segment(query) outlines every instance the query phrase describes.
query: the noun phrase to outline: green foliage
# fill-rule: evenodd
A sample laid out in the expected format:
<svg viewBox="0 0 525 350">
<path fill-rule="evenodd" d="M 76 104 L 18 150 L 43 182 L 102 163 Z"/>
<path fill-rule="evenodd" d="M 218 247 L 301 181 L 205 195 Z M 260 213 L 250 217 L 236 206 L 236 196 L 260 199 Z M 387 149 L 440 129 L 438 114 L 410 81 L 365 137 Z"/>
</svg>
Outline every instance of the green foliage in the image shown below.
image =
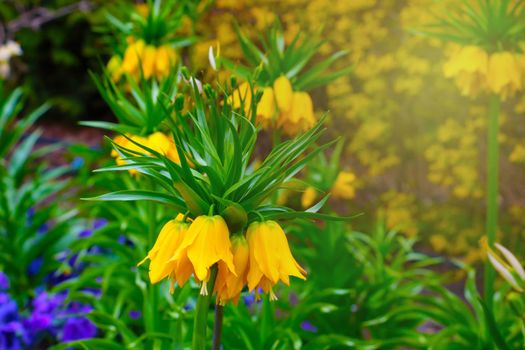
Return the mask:
<svg viewBox="0 0 525 350">
<path fill-rule="evenodd" d="M 95 74 L 91 74 L 92 78 L 96 85 L 102 97 L 118 120 L 119 124 L 104 122 L 80 122 L 83 125 L 102 128 L 123 133 L 130 133 L 136 135 L 146 135 L 158 130 L 166 117 L 172 115 L 175 105 L 173 102 L 177 94 L 179 81 L 179 74 L 173 74 L 161 82 L 155 80 L 147 81 L 143 79 L 138 83 L 130 77 L 126 75 L 126 81 L 129 86 L 129 91 L 124 91 L 115 84 L 106 72 L 100 80 Z"/>
<path fill-rule="evenodd" d="M 260 71 L 257 80 L 257 86 L 271 86 L 279 76 L 284 75 L 289 79 L 296 90 L 308 90 L 325 85 L 331 81 L 346 75 L 351 71 L 353 67 L 349 67 L 336 71 L 326 72 L 335 62 L 347 54 L 345 51 L 340 51 L 308 68 L 308 64 L 318 52 L 320 47 L 327 42 L 321 39 L 320 32 L 314 33 L 309 33 L 308 37 L 302 32 L 297 33 L 289 45 L 285 45 L 284 34 L 280 23 L 276 22 L 273 26 L 269 27 L 264 37 L 261 37 L 261 49 L 240 31 L 236 25 L 237 36 L 246 61 L 247 65 L 231 61 L 226 58 L 220 58 L 220 62 L 224 64 L 227 68 L 248 81 L 254 70 Z"/>
<path fill-rule="evenodd" d="M 0 253 L 0 265 L 8 274 L 13 292 L 22 300 L 37 286 L 41 284 L 44 276 L 58 268 L 59 264 L 54 258 L 55 254 L 63 250 L 71 240 L 71 220 L 77 209 L 64 210 L 58 205 L 57 196 L 65 197 L 65 190 L 70 183 L 62 177 L 71 169 L 65 166 L 50 169 L 40 160 L 44 156 L 49 156 L 55 147 L 44 147 L 36 149 L 35 145 L 41 133 L 38 129 L 29 133 L 29 129 L 36 120 L 49 108 L 45 105 L 30 113 L 24 118 L 17 121 L 17 117 L 23 106 L 21 89 L 17 89 L 9 94 L 0 96 L 0 245 L 3 249 Z M 28 272 L 35 259 L 39 259 L 41 267 L 32 273 Z"/>
<path fill-rule="evenodd" d="M 482 47 L 490 52 L 496 50 L 521 50 L 522 39 L 525 35 L 525 2 L 521 1 L 502 0 L 480 0 L 474 1 L 462 0 L 461 5 L 447 10 L 444 15 L 439 15 L 439 21 L 431 26 L 425 33 L 444 40 L 455 42 L 462 45 L 476 45 Z"/>
</svg>

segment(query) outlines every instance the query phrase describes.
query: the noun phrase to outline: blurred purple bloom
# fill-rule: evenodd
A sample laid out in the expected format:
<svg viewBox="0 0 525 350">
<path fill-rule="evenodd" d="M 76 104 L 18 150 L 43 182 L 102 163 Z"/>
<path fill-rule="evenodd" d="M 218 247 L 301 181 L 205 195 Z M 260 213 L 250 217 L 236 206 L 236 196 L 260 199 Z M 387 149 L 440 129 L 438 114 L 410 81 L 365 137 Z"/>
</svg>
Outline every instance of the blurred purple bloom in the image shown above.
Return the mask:
<svg viewBox="0 0 525 350">
<path fill-rule="evenodd" d="M 296 306 L 299 302 L 298 295 L 296 293 L 292 292 L 289 295 L 289 302 L 291 306 Z"/>
<path fill-rule="evenodd" d="M 35 276 L 40 270 L 43 264 L 43 257 L 37 257 L 32 261 L 28 267 L 27 272 L 29 275 L 30 276 Z"/>
<path fill-rule="evenodd" d="M 18 309 L 17 305 L 15 301 L 11 299 L 9 295 L 5 293 L 0 293 L 0 325 L 6 324 L 10 322 L 18 320 Z"/>
<path fill-rule="evenodd" d="M 251 294 L 248 294 L 243 297 L 243 301 L 244 303 L 247 307 L 251 307 L 255 301 L 255 295 L 253 293 L 249 293 Z"/>
<path fill-rule="evenodd" d="M 122 234 L 120 235 L 119 235 L 118 239 L 117 239 L 120 244 L 132 247 L 134 246 L 133 241 L 132 241 L 129 239 L 123 234 Z"/>
<path fill-rule="evenodd" d="M 20 323 L 15 321 L 4 324 L 0 324 L 0 349 L 5 350 L 17 350 L 22 349 L 22 344 L 19 335 L 22 335 L 23 329 Z"/>
<path fill-rule="evenodd" d="M 308 321 L 302 321 L 300 325 L 301 329 L 302 329 L 307 332 L 309 332 L 316 333 L 318 330 L 319 329 Z"/>
<path fill-rule="evenodd" d="M 50 227 L 51 226 L 47 223 L 42 224 L 39 228 L 38 226 L 37 233 L 40 234 L 44 234 L 49 231 Z"/>
<path fill-rule="evenodd" d="M 0 271 L 0 291 L 4 291 L 8 289 L 9 289 L 10 286 L 9 279 L 5 273 Z"/>
<path fill-rule="evenodd" d="M 65 342 L 69 341 L 92 338 L 96 336 L 96 326 L 88 319 L 84 317 L 73 317 L 67 319 L 64 326 L 62 338 L 61 340 Z"/>
<path fill-rule="evenodd" d="M 33 312 L 30 317 L 24 320 L 23 323 L 24 327 L 31 335 L 33 337 L 39 332 L 51 328 L 53 320 L 52 314 L 48 314 L 36 312 Z"/>
<path fill-rule="evenodd" d="M 32 303 L 34 311 L 41 313 L 47 313 L 51 314 L 56 312 L 63 304 L 66 298 L 67 291 L 65 292 L 54 294 L 49 294 L 44 291 L 35 298 Z"/>
<path fill-rule="evenodd" d="M 94 220 L 93 227 L 94 230 L 98 230 L 98 229 L 102 228 L 108 224 L 108 220 L 104 218 L 99 218 Z"/>
<path fill-rule="evenodd" d="M 81 231 L 80 231 L 78 235 L 80 239 L 81 238 L 86 238 L 92 236 L 93 232 L 93 230 L 89 229 L 85 229 Z"/>
<path fill-rule="evenodd" d="M 142 313 L 140 311 L 136 310 L 132 310 L 130 311 L 129 312 L 129 317 L 135 320 L 139 319 L 142 315 Z"/>
</svg>

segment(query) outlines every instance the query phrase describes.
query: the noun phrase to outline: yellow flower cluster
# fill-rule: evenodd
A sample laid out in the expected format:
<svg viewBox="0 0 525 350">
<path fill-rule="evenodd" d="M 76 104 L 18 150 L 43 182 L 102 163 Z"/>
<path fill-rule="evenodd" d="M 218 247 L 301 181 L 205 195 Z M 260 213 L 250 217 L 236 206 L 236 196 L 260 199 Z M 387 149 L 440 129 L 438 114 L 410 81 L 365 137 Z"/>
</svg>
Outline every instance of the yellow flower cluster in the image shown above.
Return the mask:
<svg viewBox="0 0 525 350">
<path fill-rule="evenodd" d="M 227 224 L 221 216 L 199 216 L 191 224 L 184 221 L 183 216 L 179 216 L 165 224 L 160 233 L 155 244 L 139 265 L 150 259 L 149 274 L 151 283 L 156 283 L 168 277 L 171 282 L 171 293 L 176 282 L 181 288 L 193 274 L 197 282 L 202 282 L 201 293 L 205 295 L 209 293 L 207 285 L 212 275 L 212 268 L 216 265 L 218 270 L 213 290 L 217 297 L 217 303 L 224 304 L 230 301 L 237 302 L 244 287 L 247 286 L 250 292 L 260 288 L 265 293 L 269 293 L 272 300 L 276 298 L 272 287 L 280 281 L 288 285 L 290 275 L 306 280 L 306 272 L 292 256 L 285 233 L 276 221 L 255 222 L 249 225 L 245 237 L 242 233 L 231 236 Z"/>
<path fill-rule="evenodd" d="M 168 136 L 161 132 L 155 132 L 145 137 L 134 135 L 127 135 L 127 138 L 121 135 L 116 136 L 113 140 L 114 143 L 131 151 L 146 154 L 150 154 L 148 152 L 136 144 L 137 143 L 147 147 L 165 156 L 174 162 L 179 163 L 180 161 L 176 147 L 172 139 Z M 122 165 L 127 164 L 125 160 L 121 158 L 117 150 L 113 149 L 111 152 L 111 156 L 115 158 L 117 165 Z M 131 168 L 130 173 L 135 174 L 138 172 Z"/>
<path fill-rule="evenodd" d="M 462 94 L 468 96 L 476 96 L 481 92 L 490 92 L 498 95 L 504 100 L 515 95 L 518 92 L 522 91 L 525 85 L 525 55 L 504 51 L 490 54 L 480 47 L 474 46 L 457 47 L 444 66 L 445 77 L 454 78 Z"/>
<path fill-rule="evenodd" d="M 114 81 L 119 81 L 123 74 L 128 74 L 136 80 L 140 80 L 141 74 L 146 80 L 154 76 L 158 79 L 162 79 L 168 76 L 175 65 L 177 61 L 177 54 L 174 48 L 169 45 L 164 45 L 157 47 L 153 45 L 147 44 L 141 39 L 137 40 L 131 37 L 127 39 L 128 45 L 122 59 L 118 55 L 114 55 L 107 64 L 107 69 Z"/>
<path fill-rule="evenodd" d="M 316 121 L 311 96 L 306 92 L 294 91 L 290 81 L 285 76 L 281 76 L 274 81 L 273 87 L 262 87 L 262 96 L 257 105 L 257 120 L 264 128 L 278 128 L 283 130 L 287 135 L 292 137 L 313 127 Z M 230 103 L 233 103 L 233 108 L 240 108 L 242 104 L 248 114 L 252 106 L 252 92 L 249 83 L 243 82 L 238 88 L 230 97 Z"/>
</svg>

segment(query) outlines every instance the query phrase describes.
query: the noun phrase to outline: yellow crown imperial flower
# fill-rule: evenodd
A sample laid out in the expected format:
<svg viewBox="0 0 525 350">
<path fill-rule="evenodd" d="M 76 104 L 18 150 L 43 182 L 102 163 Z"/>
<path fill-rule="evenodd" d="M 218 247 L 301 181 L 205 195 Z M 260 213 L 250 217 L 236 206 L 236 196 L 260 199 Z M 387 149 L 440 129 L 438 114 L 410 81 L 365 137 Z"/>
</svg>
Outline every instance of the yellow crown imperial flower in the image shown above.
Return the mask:
<svg viewBox="0 0 525 350">
<path fill-rule="evenodd" d="M 165 156 L 174 162 L 180 163 L 180 159 L 175 145 L 172 139 L 168 136 L 161 132 L 155 132 L 146 137 L 143 137 L 135 135 L 127 135 L 130 139 L 155 151 Z M 114 143 L 131 151 L 145 154 L 149 154 L 149 152 L 132 142 L 122 135 L 118 135 L 113 140 Z M 123 165 L 127 162 L 119 156 L 119 154 L 114 148 L 111 152 L 111 156 L 116 158 L 117 165 Z M 131 168 L 130 173 L 135 174 L 138 172 Z"/>
<path fill-rule="evenodd" d="M 257 106 L 257 121 L 265 128 L 270 127 L 273 121 L 276 112 L 275 97 L 272 87 L 266 87 L 263 89 L 263 93 L 259 102 Z"/>
<path fill-rule="evenodd" d="M 244 235 L 234 235 L 231 240 L 232 245 L 233 261 L 235 267 L 236 275 L 232 273 L 224 262 L 220 261 L 218 264 L 218 272 L 214 289 L 217 295 L 217 303 L 223 305 L 231 299 L 236 305 L 240 296 L 243 287 L 247 284 L 247 277 L 249 266 L 249 251 L 248 244 Z"/>
<path fill-rule="evenodd" d="M 281 76 L 275 80 L 273 84 L 277 106 L 281 113 L 285 112 L 289 112 L 292 107 L 293 89 L 291 84 L 288 78 L 284 76 Z"/>
<path fill-rule="evenodd" d="M 150 281 L 154 284 L 169 276 L 173 277 L 173 270 L 177 267 L 176 263 L 168 262 L 180 245 L 189 227 L 189 224 L 182 221 L 183 217 L 180 213 L 176 218 L 167 222 L 162 228 L 154 245 L 147 255 L 138 265 L 139 266 L 149 259 L 150 260 L 149 273 Z"/>
<path fill-rule="evenodd" d="M 496 52 L 490 56 L 489 63 L 488 75 L 487 79 L 489 88 L 492 92 L 501 96 L 502 100 L 506 100 L 507 98 L 512 96 L 523 88 L 523 80 L 525 77 L 524 69 L 515 55 L 509 52 Z"/>
<path fill-rule="evenodd" d="M 138 76 L 140 70 L 139 69 L 140 58 L 142 57 L 145 46 L 145 42 L 142 40 L 137 40 L 129 44 L 125 51 L 124 56 L 122 62 L 122 68 L 121 66 L 122 71 L 131 75 L 132 76 Z"/>
<path fill-rule="evenodd" d="M 313 103 L 310 96 L 307 92 L 294 92 L 292 96 L 290 109 L 287 111 L 281 111 L 277 122 L 277 126 L 283 129 L 286 134 L 290 136 L 294 136 L 311 128 L 312 128 L 316 121 L 313 108 Z"/>
<path fill-rule="evenodd" d="M 458 49 L 445 64 L 444 69 L 444 73 L 447 78 L 454 78 L 458 87 L 459 87 L 461 94 L 468 96 L 475 96 L 482 90 L 486 88 L 487 84 L 488 62 L 488 56 L 487 52 L 479 47 L 470 45 Z"/>
<path fill-rule="evenodd" d="M 178 267 L 175 273 L 175 277 L 179 271 L 187 273 L 189 271 L 193 272 L 196 279 L 203 282 L 201 292 L 201 294 L 208 295 L 207 284 L 206 284 L 210 277 L 210 267 L 216 263 L 223 262 L 231 273 L 237 275 L 234 266 L 228 227 L 226 223 L 222 217 L 217 215 L 213 216 L 205 216 L 204 215 L 196 218 L 189 228 L 177 250 L 169 261 L 178 263 Z M 188 259 L 185 263 L 186 258 Z"/>
<path fill-rule="evenodd" d="M 275 301 L 276 297 L 271 288 L 280 280 L 289 286 L 289 276 L 294 276 L 302 279 L 306 279 L 306 272 L 294 259 L 290 250 L 286 236 L 284 232 L 277 222 L 273 221 L 266 221 L 251 223 L 247 231 L 247 238 L 249 249 L 249 270 L 247 278 L 249 291 L 253 291 L 256 288 L 261 288 L 266 293 L 270 293 L 270 299 Z"/>
</svg>

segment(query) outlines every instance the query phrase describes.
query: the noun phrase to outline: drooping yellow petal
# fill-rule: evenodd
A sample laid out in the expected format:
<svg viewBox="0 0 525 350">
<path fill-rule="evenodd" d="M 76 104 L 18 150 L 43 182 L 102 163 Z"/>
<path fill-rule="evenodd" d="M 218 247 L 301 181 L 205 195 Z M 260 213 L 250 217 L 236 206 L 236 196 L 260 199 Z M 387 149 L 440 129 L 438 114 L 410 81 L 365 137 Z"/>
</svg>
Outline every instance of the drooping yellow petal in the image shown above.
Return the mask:
<svg viewBox="0 0 525 350">
<path fill-rule="evenodd" d="M 265 292 L 271 291 L 271 287 L 280 280 L 289 285 L 289 276 L 293 276 L 304 279 L 306 274 L 293 257 L 291 253 L 285 233 L 279 225 L 274 221 L 267 221 L 263 222 L 254 222 L 248 227 L 247 234 L 250 255 L 249 268 L 247 279 L 250 292 L 257 287 L 263 288 Z"/>
<path fill-rule="evenodd" d="M 288 78 L 284 76 L 281 76 L 275 80 L 273 85 L 275 97 L 279 111 L 282 113 L 289 112 L 292 106 L 293 89 L 291 84 Z"/>
<path fill-rule="evenodd" d="M 147 45 L 144 49 L 144 50 L 141 57 L 142 71 L 145 79 L 149 79 L 153 74 L 155 69 L 156 59 L 156 55 L 157 51 L 156 47 L 155 47 L 151 45 Z"/>
<path fill-rule="evenodd" d="M 266 128 L 270 126 L 273 121 L 274 117 L 276 113 L 275 98 L 272 87 L 265 87 L 263 91 L 262 97 L 257 106 L 257 120 L 262 126 Z"/>
<path fill-rule="evenodd" d="M 244 286 L 247 282 L 247 276 L 249 264 L 249 249 L 246 239 L 241 235 L 237 235 L 232 238 L 232 246 L 233 260 L 237 276 L 232 273 L 224 262 L 220 261 L 218 265 L 218 272 L 214 290 L 217 294 L 217 302 L 223 305 L 228 301 L 232 300 L 236 304 L 240 296 L 240 294 Z"/>
<path fill-rule="evenodd" d="M 235 275 L 235 269 L 234 267 L 228 228 L 223 218 L 217 215 L 215 216 L 200 216 L 196 218 L 189 228 L 182 243 L 169 261 L 180 261 L 186 256 L 192 264 L 195 276 L 200 281 L 207 281 L 210 275 L 209 270 L 212 265 L 222 260 L 231 272 Z"/>
<path fill-rule="evenodd" d="M 488 86 L 493 93 L 500 95 L 503 100 L 504 100 L 512 96 L 523 88 L 523 81 L 524 75 L 519 61 L 512 52 L 498 52 L 490 55 L 488 74 Z"/>
</svg>

